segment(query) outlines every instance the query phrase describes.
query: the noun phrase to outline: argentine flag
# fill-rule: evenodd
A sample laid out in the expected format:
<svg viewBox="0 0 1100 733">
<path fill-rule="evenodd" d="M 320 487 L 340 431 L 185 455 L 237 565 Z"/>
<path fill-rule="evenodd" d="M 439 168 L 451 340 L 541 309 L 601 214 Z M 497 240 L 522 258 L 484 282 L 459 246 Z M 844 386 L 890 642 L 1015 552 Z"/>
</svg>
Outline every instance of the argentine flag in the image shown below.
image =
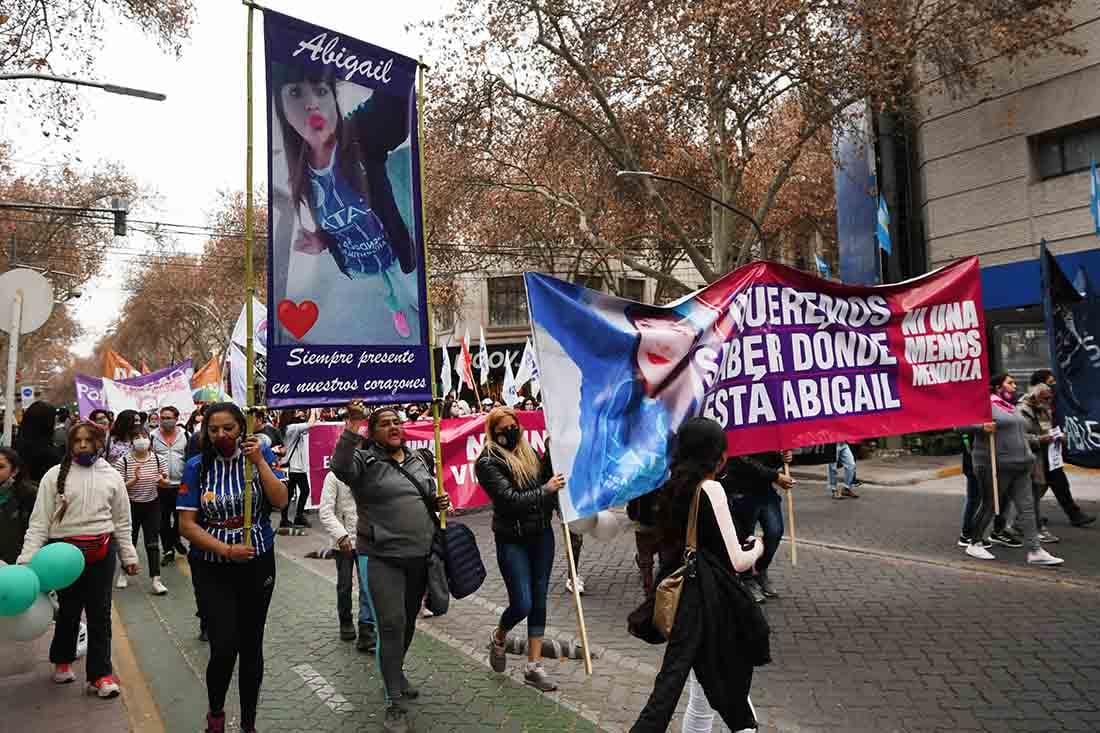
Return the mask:
<svg viewBox="0 0 1100 733">
<path fill-rule="evenodd" d="M 1100 174 L 1098 170 L 1096 162 L 1092 160 L 1090 177 L 1091 185 L 1091 191 L 1090 208 L 1094 221 L 1094 229 L 1096 234 L 1100 236 Z"/>
<path fill-rule="evenodd" d="M 878 201 L 877 224 L 876 235 L 880 248 L 885 251 L 888 255 L 892 253 L 892 243 L 889 232 L 890 217 L 887 205 L 883 196 L 879 194 Z"/>
<path fill-rule="evenodd" d="M 828 264 L 819 254 L 815 253 L 816 266 L 821 276 L 827 279 L 830 278 L 831 274 L 830 268 Z"/>
</svg>

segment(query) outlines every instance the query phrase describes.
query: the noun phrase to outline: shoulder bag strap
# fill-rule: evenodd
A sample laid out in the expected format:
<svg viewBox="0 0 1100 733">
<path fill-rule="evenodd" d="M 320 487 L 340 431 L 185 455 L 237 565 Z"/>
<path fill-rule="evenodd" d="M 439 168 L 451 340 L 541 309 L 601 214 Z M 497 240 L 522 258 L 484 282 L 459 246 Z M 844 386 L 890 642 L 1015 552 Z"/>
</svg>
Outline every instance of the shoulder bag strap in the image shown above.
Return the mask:
<svg viewBox="0 0 1100 733">
<path fill-rule="evenodd" d="M 685 551 L 694 552 L 697 548 L 697 532 L 698 516 L 702 491 L 702 483 L 695 491 L 690 509 L 685 547 Z"/>
<path fill-rule="evenodd" d="M 402 466 L 396 463 L 396 461 L 391 461 L 392 465 L 411 483 L 416 490 L 430 516 L 432 523 L 438 525 L 439 521 L 438 517 L 434 509 L 430 503 L 430 499 L 425 493 L 423 488 L 415 478 Z M 416 454 L 414 454 L 422 463 L 424 459 Z"/>
</svg>

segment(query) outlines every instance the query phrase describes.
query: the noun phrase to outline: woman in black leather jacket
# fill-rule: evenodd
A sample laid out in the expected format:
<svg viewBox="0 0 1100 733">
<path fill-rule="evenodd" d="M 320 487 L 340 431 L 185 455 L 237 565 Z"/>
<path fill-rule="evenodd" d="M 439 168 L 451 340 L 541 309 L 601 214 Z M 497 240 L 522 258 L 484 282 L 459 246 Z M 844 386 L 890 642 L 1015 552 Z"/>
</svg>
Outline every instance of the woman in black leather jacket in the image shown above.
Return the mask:
<svg viewBox="0 0 1100 733">
<path fill-rule="evenodd" d="M 551 517 L 557 506 L 557 493 L 566 483 L 561 475 L 547 476 L 542 463 L 523 435 L 514 410 L 501 407 L 493 410 L 487 417 L 485 446 L 475 465 L 477 480 L 493 501 L 493 523 L 498 563 L 508 591 L 509 605 L 502 615 L 498 627 L 492 632 L 489 644 L 490 663 L 494 671 L 502 674 L 506 665 L 504 642 L 508 632 L 526 617 L 528 634 L 528 661 L 525 671 L 525 683 L 543 691 L 554 691 L 556 687 L 541 665 L 542 638 L 545 630 L 548 587 L 555 549 Z"/>
</svg>

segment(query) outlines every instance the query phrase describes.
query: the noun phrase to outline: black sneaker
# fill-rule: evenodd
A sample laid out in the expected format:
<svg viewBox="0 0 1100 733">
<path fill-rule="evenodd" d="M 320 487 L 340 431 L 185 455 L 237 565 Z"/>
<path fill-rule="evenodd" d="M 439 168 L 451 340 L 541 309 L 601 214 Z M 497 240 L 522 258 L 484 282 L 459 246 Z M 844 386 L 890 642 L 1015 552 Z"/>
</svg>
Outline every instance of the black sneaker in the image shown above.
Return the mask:
<svg viewBox="0 0 1100 733">
<path fill-rule="evenodd" d="M 293 525 L 294 527 L 309 528 L 312 526 L 308 519 L 303 515 L 301 515 L 295 519 Z"/>
<path fill-rule="evenodd" d="M 768 599 L 775 599 L 780 597 L 779 593 L 774 588 L 766 574 L 757 576 L 757 582 L 764 597 Z"/>
<path fill-rule="evenodd" d="M 175 560 L 175 554 L 174 550 L 170 549 L 163 553 L 161 564 L 166 565 L 173 564 Z"/>
<path fill-rule="evenodd" d="M 1097 520 L 1097 516 L 1088 514 L 1082 511 L 1078 511 L 1070 520 L 1073 527 L 1084 527 L 1092 524 Z"/>
<path fill-rule="evenodd" d="M 392 703 L 386 706 L 383 730 L 387 733 L 410 733 L 414 730 L 410 721 L 406 710 L 396 703 Z"/>
<path fill-rule="evenodd" d="M 971 543 L 971 539 L 964 534 L 960 534 L 957 543 L 958 547 L 966 549 Z"/>
<path fill-rule="evenodd" d="M 357 636 L 356 628 L 350 620 L 341 620 L 340 622 L 339 629 L 340 639 L 344 641 L 352 641 L 356 640 Z"/>
<path fill-rule="evenodd" d="M 410 682 L 406 676 L 402 672 L 402 698 L 412 700 L 419 698 L 420 694 L 419 690 Z"/>
<path fill-rule="evenodd" d="M 377 641 L 375 629 L 374 625 L 360 623 L 358 626 L 358 633 L 357 650 L 366 653 L 373 653 L 376 648 Z"/>
<path fill-rule="evenodd" d="M 186 556 L 188 554 L 188 550 L 181 542 L 177 540 L 174 546 L 175 551 L 182 556 Z"/>
<path fill-rule="evenodd" d="M 1019 548 L 1023 546 L 1021 542 L 1005 532 L 995 532 L 991 533 L 989 540 L 993 543 L 1006 547 L 1013 548 Z"/>
<path fill-rule="evenodd" d="M 753 577 L 744 582 L 746 588 L 750 593 L 756 603 L 761 604 L 766 602 L 766 597 L 760 585 Z"/>
</svg>

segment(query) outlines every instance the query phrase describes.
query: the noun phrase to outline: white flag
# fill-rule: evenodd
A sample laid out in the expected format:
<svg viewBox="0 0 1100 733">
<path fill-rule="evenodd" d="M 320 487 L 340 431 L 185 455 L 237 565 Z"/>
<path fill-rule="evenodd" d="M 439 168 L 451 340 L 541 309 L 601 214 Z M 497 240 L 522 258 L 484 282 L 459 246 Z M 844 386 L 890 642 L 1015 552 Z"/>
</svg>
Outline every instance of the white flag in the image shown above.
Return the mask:
<svg viewBox="0 0 1100 733">
<path fill-rule="evenodd" d="M 266 357 L 267 333 L 267 307 L 258 300 L 253 299 L 254 353 Z M 232 336 L 232 342 L 244 350 L 246 346 L 247 329 L 246 324 L 246 311 L 243 305 L 242 310 L 235 325 Z"/>
<path fill-rule="evenodd" d="M 539 365 L 535 360 L 535 350 L 531 346 L 531 340 L 529 337 L 524 347 L 524 354 L 519 361 L 519 369 L 516 373 L 516 389 L 532 381 L 536 383 L 531 384 L 532 394 L 538 395 Z"/>
<path fill-rule="evenodd" d="M 452 367 L 449 355 L 449 348 L 445 345 L 442 349 L 442 356 L 441 379 L 444 398 L 452 392 Z"/>
<path fill-rule="evenodd" d="M 487 385 L 489 381 L 489 355 L 486 346 L 483 328 L 479 325 L 480 339 L 479 353 L 480 363 L 480 377 L 479 382 L 483 385 Z"/>
<path fill-rule="evenodd" d="M 502 395 L 504 403 L 511 408 L 521 400 L 511 365 L 511 360 L 506 358 L 505 361 L 505 372 Z"/>
</svg>

